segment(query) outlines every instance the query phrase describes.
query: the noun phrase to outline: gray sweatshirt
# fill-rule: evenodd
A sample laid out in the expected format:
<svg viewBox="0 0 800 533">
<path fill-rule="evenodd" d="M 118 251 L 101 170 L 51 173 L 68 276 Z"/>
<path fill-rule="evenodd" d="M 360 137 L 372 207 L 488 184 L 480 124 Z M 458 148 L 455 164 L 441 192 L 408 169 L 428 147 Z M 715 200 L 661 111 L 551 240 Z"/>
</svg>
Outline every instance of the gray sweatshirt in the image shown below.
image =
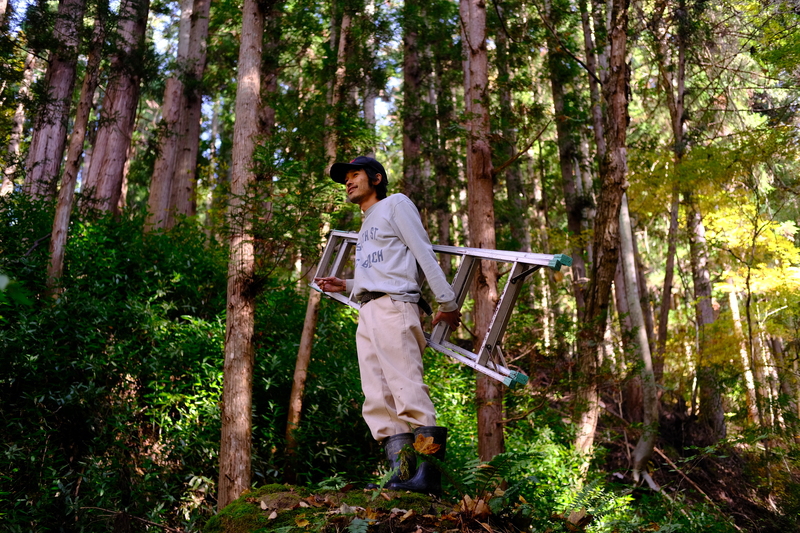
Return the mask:
<svg viewBox="0 0 800 533">
<path fill-rule="evenodd" d="M 356 301 L 363 292 L 381 292 L 389 294 L 393 300 L 415 303 L 419 301 L 422 275 L 427 279 L 441 310 L 447 312 L 458 309 L 454 293 L 438 263 L 427 234 L 422 224 L 418 210 L 407 196 L 400 194 L 393 194 L 370 207 L 364 214 L 356 248 L 354 280 L 347 280 L 347 290 Z"/>
</svg>

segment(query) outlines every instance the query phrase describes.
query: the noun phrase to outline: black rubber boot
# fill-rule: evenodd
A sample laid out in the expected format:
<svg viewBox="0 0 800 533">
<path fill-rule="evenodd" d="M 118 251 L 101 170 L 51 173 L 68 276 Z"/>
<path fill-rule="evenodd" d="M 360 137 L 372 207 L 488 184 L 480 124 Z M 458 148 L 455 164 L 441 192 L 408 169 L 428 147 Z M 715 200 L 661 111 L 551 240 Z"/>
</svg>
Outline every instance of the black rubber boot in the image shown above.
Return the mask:
<svg viewBox="0 0 800 533">
<path fill-rule="evenodd" d="M 407 481 L 401 481 L 396 483 L 388 482 L 386 488 L 393 490 L 405 490 L 419 493 L 441 495 L 441 472 L 437 466 L 430 462 L 425 460 L 423 456 L 422 461 L 418 466 L 415 475 Z M 445 460 L 447 433 L 447 428 L 436 426 L 423 426 L 416 429 L 414 433 L 415 437 L 421 435 L 424 437 L 433 437 L 433 442 L 439 446 L 439 450 L 429 455 L 440 461 Z"/>
<path fill-rule="evenodd" d="M 402 433 L 386 438 L 383 442 L 389 469 L 398 469 L 397 473 L 390 478 L 386 485 L 388 487 L 390 484 L 397 483 L 410 479 L 416 472 L 416 457 L 412 454 L 407 454 L 404 460 L 400 453 L 403 448 L 407 445 L 413 445 L 414 437 L 414 433 Z M 377 489 L 378 485 L 370 482 L 366 487 L 368 489 Z"/>
</svg>

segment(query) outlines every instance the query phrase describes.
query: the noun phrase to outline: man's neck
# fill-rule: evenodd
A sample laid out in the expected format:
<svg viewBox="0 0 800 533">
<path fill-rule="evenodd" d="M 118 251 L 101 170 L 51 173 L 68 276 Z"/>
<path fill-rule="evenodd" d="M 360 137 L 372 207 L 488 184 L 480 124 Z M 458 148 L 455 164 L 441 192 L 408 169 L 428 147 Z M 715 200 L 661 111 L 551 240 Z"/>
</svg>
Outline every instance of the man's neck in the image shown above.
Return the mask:
<svg viewBox="0 0 800 533">
<path fill-rule="evenodd" d="M 365 212 L 371 207 L 380 201 L 377 197 L 373 195 L 369 198 L 364 200 L 359 206 L 362 211 L 362 213 Z"/>
</svg>

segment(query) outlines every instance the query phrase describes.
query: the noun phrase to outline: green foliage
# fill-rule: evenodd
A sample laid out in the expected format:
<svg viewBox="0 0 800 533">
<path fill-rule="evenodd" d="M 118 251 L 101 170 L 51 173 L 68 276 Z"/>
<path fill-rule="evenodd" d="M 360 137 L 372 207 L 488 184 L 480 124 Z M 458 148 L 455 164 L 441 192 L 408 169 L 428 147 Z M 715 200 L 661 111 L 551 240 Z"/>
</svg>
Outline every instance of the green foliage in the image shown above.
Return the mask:
<svg viewBox="0 0 800 533">
<path fill-rule="evenodd" d="M 195 528 L 213 512 L 219 441 L 227 249 L 206 240 L 203 232 L 187 220 L 166 233 L 142 234 L 142 219 L 78 218 L 72 222 L 60 295 L 55 301 L 43 297 L 51 207 L 16 195 L 0 198 L 0 270 L 10 281 L 0 300 L 0 353 L 0 416 L 4 422 L 0 432 L 0 499 L 8 531 L 45 531 L 68 527 L 75 531 L 105 531 L 109 527 L 91 507 L 126 513 L 155 522 Z M 367 478 L 372 460 L 364 457 L 370 437 L 360 414 L 360 391 L 354 345 L 355 316 L 337 304 L 323 303 L 320 316 L 320 339 L 310 369 L 303 428 L 299 433 L 298 467 L 307 482 L 322 480 L 335 470 L 345 478 Z M 305 308 L 305 288 L 300 295 L 280 274 L 263 281 L 256 327 L 256 368 L 254 382 L 254 479 L 265 482 L 281 477 L 285 412 Z"/>
</svg>

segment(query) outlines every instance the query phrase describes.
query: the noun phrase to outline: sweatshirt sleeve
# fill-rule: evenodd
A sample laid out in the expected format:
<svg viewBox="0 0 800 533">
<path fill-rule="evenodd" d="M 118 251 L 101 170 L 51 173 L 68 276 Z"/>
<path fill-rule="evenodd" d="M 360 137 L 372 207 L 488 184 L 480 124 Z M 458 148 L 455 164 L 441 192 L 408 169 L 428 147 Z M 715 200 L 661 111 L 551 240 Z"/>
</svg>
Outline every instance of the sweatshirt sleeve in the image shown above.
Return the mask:
<svg viewBox="0 0 800 533">
<path fill-rule="evenodd" d="M 447 280 L 438 262 L 427 234 L 422 224 L 418 210 L 410 200 L 405 197 L 394 205 L 392 221 L 399 237 L 412 253 L 423 272 L 434 294 L 435 299 L 440 306 L 440 310 L 446 312 L 457 310 L 458 306 L 455 300 L 455 294 Z"/>
</svg>

